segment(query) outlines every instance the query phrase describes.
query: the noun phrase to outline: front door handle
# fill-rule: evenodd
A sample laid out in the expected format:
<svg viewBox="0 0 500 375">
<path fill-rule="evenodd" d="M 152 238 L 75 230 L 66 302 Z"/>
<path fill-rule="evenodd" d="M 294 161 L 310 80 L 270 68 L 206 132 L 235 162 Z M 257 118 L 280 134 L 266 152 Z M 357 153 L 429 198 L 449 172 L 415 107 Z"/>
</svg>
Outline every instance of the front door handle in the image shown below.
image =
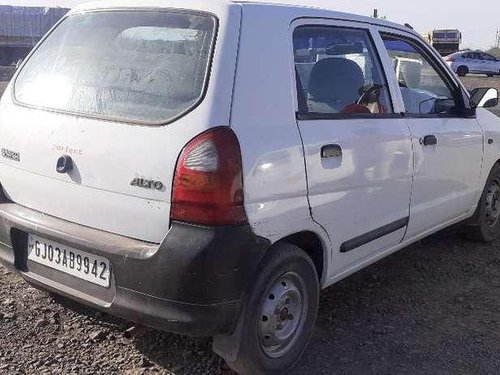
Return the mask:
<svg viewBox="0 0 500 375">
<path fill-rule="evenodd" d="M 337 144 L 330 144 L 322 147 L 321 152 L 321 157 L 325 159 L 341 157 L 343 153 L 341 146 Z"/>
<path fill-rule="evenodd" d="M 421 137 L 420 143 L 425 146 L 433 146 L 438 144 L 438 140 L 436 136 L 434 135 L 428 135 L 422 138 Z"/>
</svg>

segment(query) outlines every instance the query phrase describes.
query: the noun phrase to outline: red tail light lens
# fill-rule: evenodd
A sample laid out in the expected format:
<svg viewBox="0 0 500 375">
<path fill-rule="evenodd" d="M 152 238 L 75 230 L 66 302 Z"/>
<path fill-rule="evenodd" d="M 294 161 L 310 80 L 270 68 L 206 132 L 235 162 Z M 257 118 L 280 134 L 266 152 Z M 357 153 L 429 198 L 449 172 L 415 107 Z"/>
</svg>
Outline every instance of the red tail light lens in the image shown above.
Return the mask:
<svg viewBox="0 0 500 375">
<path fill-rule="evenodd" d="M 246 221 L 246 216 L 243 204 L 243 186 L 241 153 L 238 141 L 234 133 L 228 127 L 219 127 L 202 134 L 191 141 L 183 150 L 177 164 L 173 186 L 172 198 L 171 219 L 179 221 L 203 225 L 229 225 L 241 223 Z"/>
<path fill-rule="evenodd" d="M 452 63 L 456 60 L 452 57 L 448 57 L 447 59 L 446 57 L 446 62 L 450 62 Z"/>
</svg>

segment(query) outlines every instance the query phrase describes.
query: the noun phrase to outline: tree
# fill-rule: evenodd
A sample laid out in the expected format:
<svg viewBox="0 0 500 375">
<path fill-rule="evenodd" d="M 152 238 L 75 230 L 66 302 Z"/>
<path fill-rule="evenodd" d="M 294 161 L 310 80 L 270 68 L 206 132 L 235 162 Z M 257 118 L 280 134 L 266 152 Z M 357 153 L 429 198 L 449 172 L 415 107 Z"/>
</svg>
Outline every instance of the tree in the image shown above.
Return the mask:
<svg viewBox="0 0 500 375">
<path fill-rule="evenodd" d="M 500 57 L 500 48 L 498 47 L 494 47 L 492 48 L 487 52 L 498 57 Z"/>
</svg>

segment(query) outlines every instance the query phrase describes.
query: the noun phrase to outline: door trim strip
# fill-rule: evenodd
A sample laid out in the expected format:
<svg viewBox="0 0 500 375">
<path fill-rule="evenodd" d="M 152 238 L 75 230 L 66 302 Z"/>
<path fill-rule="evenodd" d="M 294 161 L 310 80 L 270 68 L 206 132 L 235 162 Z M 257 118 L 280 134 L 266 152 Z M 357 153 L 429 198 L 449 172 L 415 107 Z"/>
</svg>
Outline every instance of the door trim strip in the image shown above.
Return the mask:
<svg viewBox="0 0 500 375">
<path fill-rule="evenodd" d="M 340 248 L 340 253 L 346 253 L 354 250 L 360 247 L 392 233 L 404 228 L 408 226 L 409 222 L 409 217 L 399 220 L 379 228 L 347 241 L 342 244 Z"/>
</svg>

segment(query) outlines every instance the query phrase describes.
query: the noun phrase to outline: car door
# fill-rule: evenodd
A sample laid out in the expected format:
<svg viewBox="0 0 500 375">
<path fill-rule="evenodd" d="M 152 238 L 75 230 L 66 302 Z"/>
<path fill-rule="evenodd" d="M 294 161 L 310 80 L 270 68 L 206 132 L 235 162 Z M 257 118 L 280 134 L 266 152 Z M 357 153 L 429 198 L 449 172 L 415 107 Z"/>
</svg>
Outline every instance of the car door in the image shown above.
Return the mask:
<svg viewBox="0 0 500 375">
<path fill-rule="evenodd" d="M 477 73 L 481 72 L 481 67 L 479 58 L 477 53 L 469 52 L 471 53 L 466 54 L 465 57 L 466 66 L 468 67 L 470 73 Z"/>
<path fill-rule="evenodd" d="M 392 60 L 403 57 L 416 62 L 404 72 L 404 77 L 392 76 L 397 79 L 405 109 L 405 117 L 411 132 L 414 152 L 414 173 L 410 214 L 407 238 L 417 236 L 466 217 L 474 209 L 474 205 L 480 193 L 479 182 L 482 164 L 483 144 L 483 134 L 476 118 L 465 116 L 465 105 L 463 95 L 458 83 L 439 57 L 422 42 L 410 34 L 396 35 L 392 30 L 385 30 L 381 35 L 386 47 L 387 57 Z"/>
<path fill-rule="evenodd" d="M 478 72 L 481 73 L 487 73 L 490 71 L 489 62 L 485 57 L 486 56 L 482 53 L 478 52 L 476 55 L 478 68 Z"/>
<path fill-rule="evenodd" d="M 365 24 L 309 19 L 295 22 L 293 35 L 295 64 L 297 82 L 297 123 L 303 142 L 308 182 L 308 195 L 313 219 L 325 228 L 330 237 L 333 251 L 330 277 L 346 272 L 363 260 L 374 256 L 378 253 L 400 243 L 403 238 L 409 218 L 409 208 L 412 168 L 412 149 L 410 133 L 404 118 L 393 110 L 391 95 L 398 87 L 389 88 L 372 36 L 372 27 Z"/>
<path fill-rule="evenodd" d="M 500 74 L 500 64 L 498 60 L 498 59 L 493 56 L 486 53 L 481 53 L 482 57 L 485 64 L 486 69 L 485 71 L 486 73 L 495 74 Z"/>
</svg>

